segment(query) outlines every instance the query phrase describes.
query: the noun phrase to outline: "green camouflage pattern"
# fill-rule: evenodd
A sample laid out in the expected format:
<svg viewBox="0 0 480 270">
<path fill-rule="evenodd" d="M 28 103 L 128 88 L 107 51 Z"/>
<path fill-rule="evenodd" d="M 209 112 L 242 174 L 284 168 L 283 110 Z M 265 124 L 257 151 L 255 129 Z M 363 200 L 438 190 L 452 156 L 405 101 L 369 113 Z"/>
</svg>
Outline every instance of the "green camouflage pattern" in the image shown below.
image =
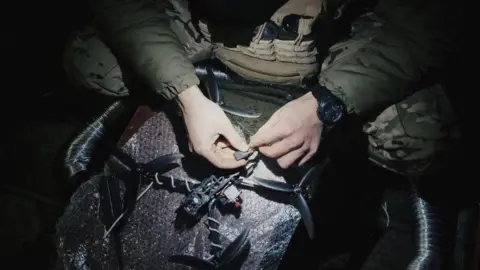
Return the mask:
<svg viewBox="0 0 480 270">
<path fill-rule="evenodd" d="M 442 61 L 438 55 L 429 55 L 420 49 L 426 46 L 434 51 L 444 49 L 433 47 L 426 35 L 428 29 L 409 29 L 413 34 L 406 40 L 396 33 L 396 27 L 384 19 L 388 10 L 388 5 L 382 3 L 378 8 L 378 12 L 366 14 L 353 23 L 349 39 L 338 42 L 330 48 L 330 53 L 323 63 L 319 81 L 345 102 L 351 112 L 361 114 L 371 111 L 383 111 L 365 125 L 363 131 L 368 135 L 371 160 L 384 167 L 401 173 L 414 174 L 426 173 L 439 167 L 456 137 L 455 120 L 452 109 L 440 83 L 424 89 L 408 89 L 420 79 L 420 68 L 424 64 L 430 67 L 439 66 Z M 115 41 L 111 38 L 98 38 L 107 32 L 113 35 L 111 30 L 104 30 L 99 33 L 91 28 L 87 28 L 72 36 L 65 50 L 65 68 L 70 79 L 82 88 L 91 90 L 103 95 L 118 96 L 125 96 L 130 93 L 124 82 L 122 72 L 116 58 L 102 40 Z M 211 57 L 212 45 L 197 35 L 187 11 L 182 9 L 182 2 L 172 1 L 164 10 L 170 19 L 170 23 L 163 22 L 161 26 L 165 35 L 163 41 L 156 36 L 157 43 L 154 57 L 155 61 L 169 63 L 168 67 L 158 66 L 162 71 L 154 74 L 168 81 L 173 82 L 187 76 L 190 83 L 199 84 L 190 78 L 194 62 Z M 253 120 L 230 116 L 232 123 L 240 129 L 247 139 L 258 129 L 279 106 L 279 104 L 269 103 L 252 97 L 238 96 L 227 91 L 222 91 L 222 96 L 231 106 L 245 106 L 264 113 L 260 119 Z M 180 88 L 179 86 L 151 83 L 165 98 L 173 98 Z M 423 46 L 412 47 L 408 40 L 415 38 L 417 34 L 423 36 L 417 39 Z M 149 80 L 155 80 L 150 70 L 136 69 Z M 147 51 L 135 51 L 131 56 L 143 59 L 148 56 Z M 94 5 L 107 4 L 110 0 L 100 0 Z M 185 61 L 178 62 L 182 56 L 189 61 L 188 68 Z M 139 5 L 144 1 L 132 1 L 130 5 Z M 116 38 L 125 43 L 128 37 Z M 148 35 L 147 30 L 143 30 L 143 35 Z M 161 90 L 162 85 L 169 89 Z M 180 46 L 182 53 L 175 46 Z"/>
<path fill-rule="evenodd" d="M 190 86 L 200 83 L 194 73 L 192 63 L 200 61 L 211 57 L 213 45 L 205 40 L 202 35 L 198 32 L 192 22 L 191 16 L 186 7 L 185 1 L 174 1 L 170 2 L 146 0 L 134 2 L 126 6 L 142 8 L 152 9 L 158 12 L 165 12 L 164 16 L 169 18 L 169 24 L 162 25 L 166 36 L 154 40 L 163 44 L 160 54 L 155 54 L 155 58 L 167 62 L 174 62 L 167 67 L 159 67 L 173 71 L 171 76 L 161 76 L 164 80 L 168 78 L 172 83 L 156 89 L 161 95 L 168 99 L 175 97 L 180 91 L 188 87 L 179 87 L 182 81 Z M 125 84 L 124 77 L 130 78 L 129 73 L 124 76 L 123 72 L 131 72 L 121 69 L 117 60 L 118 54 L 113 54 L 109 47 L 103 42 L 109 38 L 101 38 L 100 35 L 105 31 L 98 31 L 95 27 L 87 26 L 72 33 L 65 47 L 64 54 L 64 65 L 67 75 L 74 84 L 85 90 L 93 91 L 103 95 L 121 97 L 127 96 L 129 91 Z M 109 9 L 116 5 L 110 5 L 106 8 L 102 8 L 102 4 L 108 4 L 108 0 L 95 3 L 99 9 Z M 178 49 L 179 45 L 183 56 L 188 64 L 183 61 L 179 62 Z M 146 15 L 151 15 L 151 12 L 145 12 Z"/>
<path fill-rule="evenodd" d="M 395 171 L 413 175 L 423 174 L 438 168 L 446 158 L 448 148 L 457 138 L 453 111 L 441 85 L 436 85 L 417 92 L 403 101 L 389 107 L 385 110 L 373 121 L 364 125 L 363 131 L 368 135 L 369 143 L 369 150 L 372 160 Z"/>
</svg>

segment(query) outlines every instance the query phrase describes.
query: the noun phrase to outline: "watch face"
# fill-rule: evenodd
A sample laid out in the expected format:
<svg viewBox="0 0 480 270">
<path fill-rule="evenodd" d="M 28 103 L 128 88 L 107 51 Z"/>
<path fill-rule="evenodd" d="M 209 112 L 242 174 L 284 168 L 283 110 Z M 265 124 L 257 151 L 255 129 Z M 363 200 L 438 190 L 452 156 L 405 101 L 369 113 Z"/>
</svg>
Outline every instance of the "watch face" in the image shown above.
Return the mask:
<svg viewBox="0 0 480 270">
<path fill-rule="evenodd" d="M 329 118 L 331 122 L 335 123 L 339 121 L 343 114 L 343 106 L 337 104 L 333 104 L 331 108 Z"/>
<path fill-rule="evenodd" d="M 329 102 L 320 107 L 320 119 L 327 124 L 334 124 L 340 120 L 342 118 L 343 114 L 343 106 L 339 104 L 337 104 L 333 102 Z"/>
</svg>

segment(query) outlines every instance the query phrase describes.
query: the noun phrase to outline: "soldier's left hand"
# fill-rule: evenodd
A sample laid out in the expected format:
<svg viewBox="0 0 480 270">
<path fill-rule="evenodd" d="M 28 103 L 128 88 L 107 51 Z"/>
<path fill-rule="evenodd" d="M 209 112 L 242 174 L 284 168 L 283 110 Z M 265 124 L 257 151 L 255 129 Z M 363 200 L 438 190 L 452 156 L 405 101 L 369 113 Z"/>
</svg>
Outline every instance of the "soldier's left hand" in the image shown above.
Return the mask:
<svg viewBox="0 0 480 270">
<path fill-rule="evenodd" d="M 311 93 L 309 93 L 301 97 L 288 103 L 274 113 L 271 117 L 258 131 L 251 139 L 250 146 L 253 148 L 258 148 L 260 152 L 269 157 L 277 159 L 277 161 L 282 168 L 287 168 L 297 161 L 299 161 L 298 165 L 301 165 L 308 161 L 317 151 L 320 141 L 323 125 L 316 114 L 318 103 Z"/>
</svg>

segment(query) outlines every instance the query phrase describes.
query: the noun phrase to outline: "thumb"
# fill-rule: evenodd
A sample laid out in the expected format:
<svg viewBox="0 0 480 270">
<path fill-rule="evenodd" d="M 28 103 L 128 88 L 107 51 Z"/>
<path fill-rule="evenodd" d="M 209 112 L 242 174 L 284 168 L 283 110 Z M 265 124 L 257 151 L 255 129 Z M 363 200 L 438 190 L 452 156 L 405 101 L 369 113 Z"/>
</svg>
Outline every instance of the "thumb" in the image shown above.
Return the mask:
<svg viewBox="0 0 480 270">
<path fill-rule="evenodd" d="M 226 126 L 221 134 L 222 135 L 223 135 L 231 145 L 234 148 L 240 151 L 244 151 L 245 152 L 249 150 L 249 147 L 245 140 L 239 135 L 238 134 L 232 125 L 231 124 Z"/>
<path fill-rule="evenodd" d="M 251 147 L 258 147 L 265 143 L 266 138 L 264 137 L 269 137 L 268 135 L 268 131 L 278 123 L 278 121 L 276 115 L 277 114 L 273 114 L 269 120 L 256 132 L 256 134 L 251 137 L 250 142 Z"/>
</svg>

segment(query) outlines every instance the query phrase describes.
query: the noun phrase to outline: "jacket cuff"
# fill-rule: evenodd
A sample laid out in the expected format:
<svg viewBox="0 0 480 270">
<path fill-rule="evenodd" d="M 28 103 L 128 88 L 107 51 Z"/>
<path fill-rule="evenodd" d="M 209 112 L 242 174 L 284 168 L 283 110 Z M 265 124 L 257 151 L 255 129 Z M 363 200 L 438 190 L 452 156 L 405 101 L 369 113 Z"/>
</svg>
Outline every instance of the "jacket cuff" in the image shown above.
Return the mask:
<svg viewBox="0 0 480 270">
<path fill-rule="evenodd" d="M 339 85 L 337 85 L 332 81 L 327 78 L 329 77 L 324 76 L 320 75 L 322 76 L 319 76 L 319 84 L 329 90 L 331 93 L 342 101 L 346 108 L 347 113 L 351 114 L 355 114 L 356 112 L 355 104 L 352 101 L 351 97 L 349 97 L 346 94 Z"/>
<path fill-rule="evenodd" d="M 176 97 L 182 92 L 187 89 L 195 85 L 199 85 L 200 84 L 200 80 L 198 78 L 195 74 L 189 74 L 182 76 L 178 77 L 174 80 L 169 82 L 165 82 L 161 83 L 159 87 L 156 90 L 158 93 L 168 100 L 174 99 Z"/>
</svg>

